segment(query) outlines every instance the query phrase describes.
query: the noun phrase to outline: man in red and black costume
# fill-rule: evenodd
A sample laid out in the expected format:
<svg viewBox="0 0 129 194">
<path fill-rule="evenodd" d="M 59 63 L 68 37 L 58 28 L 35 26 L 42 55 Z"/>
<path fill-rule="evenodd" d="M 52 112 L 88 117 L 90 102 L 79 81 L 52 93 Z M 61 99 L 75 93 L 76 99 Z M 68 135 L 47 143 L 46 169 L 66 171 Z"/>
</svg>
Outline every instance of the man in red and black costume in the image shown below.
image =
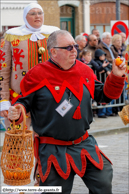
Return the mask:
<svg viewBox="0 0 129 194">
<path fill-rule="evenodd" d="M 48 39 L 47 46 L 50 57 L 48 61 L 38 64 L 29 71 L 21 81 L 21 94 L 10 108 L 8 114 L 8 118 L 12 120 L 18 120 L 17 123 L 22 122 L 22 114 L 20 109 L 16 109 L 15 106 L 20 103 L 24 107 L 26 112 L 30 111 L 32 120 L 33 129 L 38 134 L 35 138 L 35 156 L 37 157 L 38 165 L 38 169 L 40 177 L 40 186 L 62 186 L 62 194 L 71 194 L 74 177 L 75 173 L 81 177 L 88 188 L 90 194 L 112 194 L 112 178 L 113 174 L 111 162 L 110 161 L 99 148 L 94 136 L 88 134 L 90 124 L 93 120 L 91 105 L 91 98 L 94 98 L 98 102 L 104 102 L 109 103 L 113 99 L 119 98 L 122 92 L 125 78 L 124 74 L 125 72 L 126 66 L 123 62 L 118 68 L 113 62 L 113 68 L 111 73 L 104 84 L 98 81 L 92 70 L 86 65 L 81 62 L 76 60 L 77 50 L 78 45 L 76 45 L 75 41 L 69 32 L 60 30 L 51 34 Z"/>
</svg>

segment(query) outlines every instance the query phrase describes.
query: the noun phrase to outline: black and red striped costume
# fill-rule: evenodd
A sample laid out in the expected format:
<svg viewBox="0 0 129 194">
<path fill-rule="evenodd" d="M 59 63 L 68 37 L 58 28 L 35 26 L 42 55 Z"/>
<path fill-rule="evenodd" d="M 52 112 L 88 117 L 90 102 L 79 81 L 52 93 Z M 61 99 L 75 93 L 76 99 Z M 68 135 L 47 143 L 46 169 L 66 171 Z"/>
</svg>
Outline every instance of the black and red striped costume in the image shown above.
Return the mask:
<svg viewBox="0 0 129 194">
<path fill-rule="evenodd" d="M 68 70 L 61 70 L 51 59 L 48 61 L 37 65 L 27 73 L 21 82 L 21 90 L 22 94 L 17 99 L 16 104 L 20 103 L 24 106 L 26 111 L 31 113 L 32 123 L 34 131 L 41 137 L 49 137 L 63 141 L 72 141 L 77 139 L 84 135 L 90 128 L 90 124 L 93 119 L 91 104 L 91 98 L 94 98 L 98 102 L 104 102 L 109 103 L 113 99 L 119 98 L 124 86 L 124 77 L 118 77 L 111 73 L 108 77 L 104 85 L 98 80 L 92 70 L 88 66 L 77 60 L 75 64 Z M 87 167 L 87 158 L 97 168 L 101 170 L 103 169 L 103 163 L 102 154 L 106 157 L 99 148 L 96 141 L 93 136 L 89 135 L 85 140 L 76 145 L 56 145 L 52 142 L 52 138 L 50 144 L 42 143 L 37 144 L 38 148 L 35 149 L 35 154 L 38 158 L 38 166 L 39 172 L 42 182 L 45 182 L 48 177 L 51 170 L 51 165 L 53 164 L 57 172 L 63 179 L 67 179 L 69 176 L 72 168 L 77 175 L 83 177 Z M 73 106 L 63 118 L 58 112 L 54 111 L 65 99 L 69 100 L 69 94 L 68 90 L 72 92 L 71 102 Z M 22 116 L 20 116 L 19 123 L 22 118 Z M 58 90 L 54 89 L 58 86 Z M 37 143 L 39 138 L 38 137 L 36 141 Z M 79 114 L 79 117 L 76 115 Z"/>
</svg>

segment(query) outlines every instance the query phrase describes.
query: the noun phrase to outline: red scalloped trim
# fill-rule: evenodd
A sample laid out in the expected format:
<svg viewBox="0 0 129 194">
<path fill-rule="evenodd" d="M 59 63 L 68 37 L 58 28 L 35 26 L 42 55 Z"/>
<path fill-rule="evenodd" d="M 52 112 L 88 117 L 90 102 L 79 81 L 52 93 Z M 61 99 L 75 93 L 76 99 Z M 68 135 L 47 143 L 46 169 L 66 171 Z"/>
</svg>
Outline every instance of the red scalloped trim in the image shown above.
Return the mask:
<svg viewBox="0 0 129 194">
<path fill-rule="evenodd" d="M 31 89 L 27 92 L 25 92 L 24 85 L 22 81 L 21 82 L 21 89 L 23 96 L 26 96 L 32 93 L 45 86 L 49 89 L 53 96 L 56 102 L 59 103 L 63 96 L 66 89 L 66 87 L 77 97 L 79 101 L 81 101 L 83 96 L 83 84 L 87 87 L 89 91 L 92 98 L 94 98 L 94 90 L 92 90 L 88 84 L 86 82 L 82 76 L 80 79 L 80 90 L 78 93 L 65 79 L 60 90 L 60 93 L 57 93 L 56 91 L 46 78 L 42 81 L 35 87 Z"/>
<path fill-rule="evenodd" d="M 60 167 L 58 162 L 55 156 L 54 155 L 50 155 L 49 159 L 48 157 L 47 165 L 47 169 L 45 175 L 43 175 L 42 170 L 41 162 L 39 158 L 38 163 L 38 168 L 41 180 L 42 180 L 42 183 L 43 181 L 44 183 L 47 178 L 50 172 L 52 163 L 53 163 L 54 166 L 60 176 L 66 180 L 68 178 L 71 171 L 70 163 L 69 162 L 67 156 L 66 158 L 67 170 L 65 174 Z"/>
<path fill-rule="evenodd" d="M 56 69 L 54 65 L 49 62 L 46 62 L 42 64 L 39 64 L 30 70 L 22 80 L 20 85 L 23 97 L 24 96 L 26 96 L 39 89 L 45 86 L 49 89 L 53 96 L 56 102 L 59 103 L 66 89 L 66 87 L 74 94 L 79 101 L 83 100 L 82 99 L 83 93 L 83 84 L 86 86 L 89 91 L 92 98 L 94 98 L 94 88 L 95 86 L 94 81 L 96 78 L 91 69 L 87 68 L 88 69 L 84 68 L 82 64 L 82 70 L 80 71 L 80 65 L 78 61 L 74 68 L 68 72 L 68 75 L 66 74 L 67 72 L 63 72 L 58 69 Z M 56 91 L 54 87 L 52 86 L 55 84 L 61 84 L 60 91 Z M 53 79 L 53 75 L 54 75 L 58 78 L 58 82 Z M 79 70 L 81 76 L 77 78 L 76 76 L 78 75 L 77 73 Z M 78 79 L 78 84 L 75 84 L 75 80 Z M 37 76 L 38 74 L 38 78 Z"/>
<path fill-rule="evenodd" d="M 83 177 L 84 176 L 87 164 L 85 155 L 84 154 L 82 149 L 81 153 L 81 157 L 82 167 L 81 171 L 78 169 L 74 162 L 73 157 L 72 159 L 71 155 L 67 154 L 67 156 L 71 165 L 75 172 L 77 174 L 81 177 Z"/>
<path fill-rule="evenodd" d="M 102 155 L 113 165 L 113 164 L 109 158 L 100 150 L 99 150 Z"/>
<path fill-rule="evenodd" d="M 71 167 L 72 165 L 72 167 L 76 174 L 77 174 L 81 177 L 83 177 L 85 173 L 87 164 L 86 157 L 88 158 L 93 165 L 97 168 L 101 170 L 103 169 L 103 160 L 101 154 L 103 154 L 105 158 L 107 158 L 112 165 L 112 163 L 111 162 L 105 154 L 100 150 L 98 146 L 95 145 L 96 152 L 99 159 L 99 163 L 96 162 L 91 156 L 88 152 L 87 150 L 83 149 L 81 151 L 81 157 L 82 167 L 81 171 L 78 169 L 71 155 L 67 153 L 66 152 L 66 156 L 67 170 L 65 174 L 60 167 L 58 162 L 55 156 L 53 155 L 52 155 L 48 158 L 47 165 L 47 169 L 45 175 L 43 175 L 42 170 L 41 162 L 39 158 L 38 163 L 38 168 L 39 172 L 42 182 L 46 182 L 45 181 L 50 173 L 52 162 L 54 166 L 59 175 L 63 178 L 66 179 L 69 177 L 71 171 Z M 70 167 L 70 163 L 71 165 Z"/>
</svg>

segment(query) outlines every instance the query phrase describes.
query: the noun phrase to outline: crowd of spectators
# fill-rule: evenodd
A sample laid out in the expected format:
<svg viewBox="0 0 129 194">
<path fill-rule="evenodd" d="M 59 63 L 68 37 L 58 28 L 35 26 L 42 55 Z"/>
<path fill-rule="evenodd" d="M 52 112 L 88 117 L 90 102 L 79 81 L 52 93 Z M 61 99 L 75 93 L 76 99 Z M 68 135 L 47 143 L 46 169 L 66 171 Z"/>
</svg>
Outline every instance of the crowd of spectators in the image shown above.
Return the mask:
<svg viewBox="0 0 129 194">
<path fill-rule="evenodd" d="M 106 78 L 110 73 L 112 70 L 112 66 L 113 60 L 119 56 L 125 58 L 126 48 L 127 47 L 126 42 L 126 34 L 123 32 L 111 36 L 111 33 L 107 32 L 104 32 L 100 39 L 100 34 L 98 29 L 93 29 L 91 34 L 84 40 L 85 36 L 81 35 L 75 36 L 75 40 L 79 46 L 78 52 L 77 59 L 81 61 L 87 65 L 91 68 L 92 68 L 96 75 L 98 79 L 99 80 L 104 83 L 106 79 Z M 122 106 L 119 106 L 119 103 L 123 103 L 125 100 L 128 104 L 128 98 L 127 93 L 123 93 L 121 96 L 121 100 L 120 102 L 118 98 L 115 103 L 117 103 L 119 107 L 107 107 L 107 109 L 104 105 L 103 108 L 97 108 L 96 110 L 94 106 L 93 111 L 95 117 L 96 115 L 100 118 L 106 118 L 109 116 L 114 116 L 118 114 L 118 113 L 122 108 Z M 93 100 L 92 102 L 92 106 L 97 105 Z M 114 103 L 113 99 L 110 104 Z M 125 82 L 125 87 L 127 84 L 127 82 Z"/>
<path fill-rule="evenodd" d="M 127 47 L 126 42 L 126 34 L 123 32 L 116 34 L 112 36 L 110 32 L 103 32 L 100 39 L 100 33 L 98 29 L 93 29 L 90 35 L 86 38 L 86 37 L 82 35 L 78 35 L 74 38 L 76 42 L 79 46 L 77 53 L 77 59 L 81 61 L 92 68 L 96 75 L 98 79 L 103 82 L 107 79 L 106 78 L 110 73 L 112 69 L 112 64 L 113 60 L 119 56 L 125 58 L 126 50 Z M 104 108 L 106 107 L 95 109 L 95 107 L 98 104 L 94 101 L 92 101 L 92 105 L 94 106 L 93 111 L 95 117 L 96 115 L 101 118 L 107 118 L 107 116 L 111 116 L 119 114 L 118 113 L 122 108 L 122 106 Z M 120 102 L 119 99 L 114 102 L 119 104 L 124 101 L 128 104 L 128 95 L 126 90 L 121 96 L 121 102 Z M 2 42 L 3 34 L 2 32 L 0 35 L 1 42 Z M 125 87 L 126 89 L 128 83 L 125 80 Z M 110 104 L 114 104 L 113 100 Z"/>
</svg>

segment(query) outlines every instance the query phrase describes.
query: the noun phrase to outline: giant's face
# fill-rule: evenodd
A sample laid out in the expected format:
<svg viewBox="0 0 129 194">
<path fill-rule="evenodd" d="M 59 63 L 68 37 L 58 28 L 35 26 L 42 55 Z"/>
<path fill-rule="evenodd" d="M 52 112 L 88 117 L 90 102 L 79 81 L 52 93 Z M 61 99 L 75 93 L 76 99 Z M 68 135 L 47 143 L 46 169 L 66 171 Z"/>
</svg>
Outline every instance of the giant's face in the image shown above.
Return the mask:
<svg viewBox="0 0 129 194">
<path fill-rule="evenodd" d="M 34 8 L 30 10 L 27 14 L 26 18 L 28 23 L 34 28 L 36 28 L 36 29 L 41 27 L 43 23 L 44 17 L 44 13 L 38 8 Z"/>
</svg>

